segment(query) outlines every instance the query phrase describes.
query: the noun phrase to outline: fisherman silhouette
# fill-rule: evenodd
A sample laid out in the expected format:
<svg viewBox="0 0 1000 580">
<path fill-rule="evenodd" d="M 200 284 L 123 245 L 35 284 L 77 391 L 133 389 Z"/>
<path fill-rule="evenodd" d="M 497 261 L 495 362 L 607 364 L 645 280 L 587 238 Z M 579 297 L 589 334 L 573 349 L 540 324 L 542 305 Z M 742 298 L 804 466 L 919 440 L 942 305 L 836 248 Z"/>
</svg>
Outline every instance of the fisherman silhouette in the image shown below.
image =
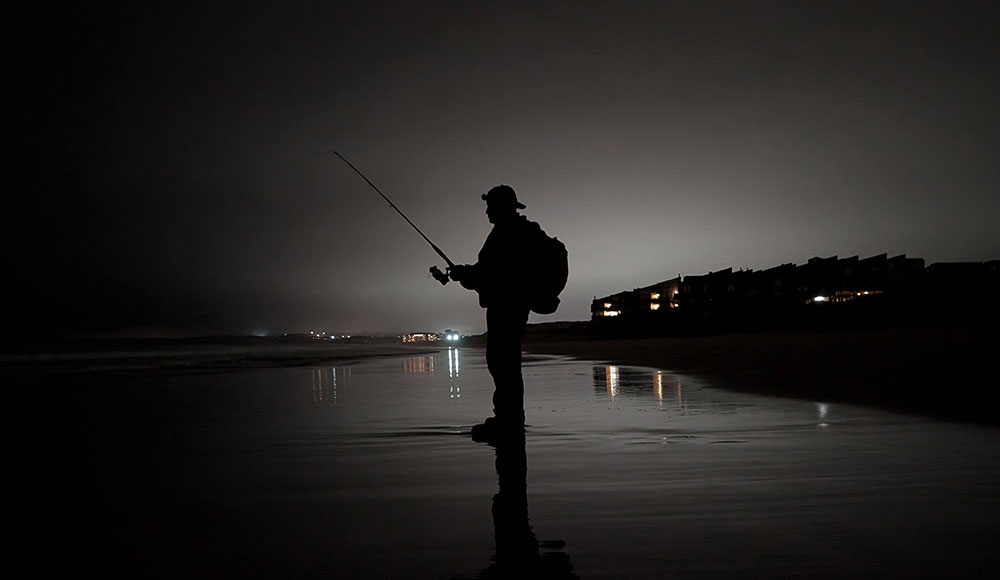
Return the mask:
<svg viewBox="0 0 1000 580">
<path fill-rule="evenodd" d="M 530 221 L 516 211 L 527 207 L 518 201 L 514 189 L 507 185 L 497 185 L 481 196 L 487 203 L 486 213 L 493 228 L 478 255 L 478 261 L 471 265 L 454 265 L 448 275 L 463 286 L 478 293 L 480 306 L 486 309 L 487 333 L 486 355 L 488 368 L 494 382 L 493 415 L 471 429 L 473 440 L 490 441 L 500 437 L 524 435 L 524 386 L 521 368 L 521 340 L 533 299 L 539 293 L 537 277 L 533 271 L 533 258 L 541 244 L 550 239 L 535 222 Z"/>
</svg>

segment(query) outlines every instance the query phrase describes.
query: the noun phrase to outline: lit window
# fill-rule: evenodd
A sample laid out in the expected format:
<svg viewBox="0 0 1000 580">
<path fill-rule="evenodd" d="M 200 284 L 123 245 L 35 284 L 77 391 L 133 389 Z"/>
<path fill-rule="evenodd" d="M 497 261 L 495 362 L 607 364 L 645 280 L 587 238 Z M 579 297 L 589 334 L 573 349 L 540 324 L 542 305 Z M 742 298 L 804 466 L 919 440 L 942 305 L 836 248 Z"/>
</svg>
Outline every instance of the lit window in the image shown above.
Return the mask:
<svg viewBox="0 0 1000 580">
<path fill-rule="evenodd" d="M 657 300 L 660 298 L 660 294 L 658 293 L 652 293 L 650 297 L 653 300 Z"/>
<path fill-rule="evenodd" d="M 660 304 L 655 302 L 650 304 L 650 310 L 652 310 L 654 311 L 659 309 L 660 308 Z"/>
<path fill-rule="evenodd" d="M 610 309 L 612 306 L 612 304 L 607 302 L 603 304 L 605 309 Z"/>
<path fill-rule="evenodd" d="M 604 316 L 609 317 L 618 316 L 620 313 L 620 311 L 611 310 L 607 310 L 603 312 Z"/>
</svg>

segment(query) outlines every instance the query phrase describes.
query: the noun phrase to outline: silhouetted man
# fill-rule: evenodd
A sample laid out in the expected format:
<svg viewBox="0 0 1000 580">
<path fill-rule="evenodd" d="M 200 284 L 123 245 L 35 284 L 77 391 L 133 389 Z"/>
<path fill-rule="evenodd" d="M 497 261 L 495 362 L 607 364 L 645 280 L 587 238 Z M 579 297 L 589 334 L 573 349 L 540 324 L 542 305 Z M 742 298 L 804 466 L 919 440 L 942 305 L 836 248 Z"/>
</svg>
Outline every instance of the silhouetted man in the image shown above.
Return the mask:
<svg viewBox="0 0 1000 580">
<path fill-rule="evenodd" d="M 486 357 L 489 371 L 494 381 L 495 391 L 493 396 L 494 416 L 473 427 L 473 439 L 489 441 L 504 435 L 523 435 L 525 418 L 523 405 L 524 387 L 521 369 L 521 335 L 528 319 L 530 299 L 536 282 L 530 272 L 531 257 L 538 247 L 539 241 L 547 237 L 537 224 L 528 220 L 516 211 L 527 207 L 518 201 L 514 190 L 508 185 L 497 185 L 481 196 L 487 203 L 486 213 L 493 228 L 479 253 L 477 263 L 472 265 L 456 265 L 450 270 L 449 276 L 466 288 L 478 291 L 480 306 L 486 308 L 487 332 Z"/>
</svg>

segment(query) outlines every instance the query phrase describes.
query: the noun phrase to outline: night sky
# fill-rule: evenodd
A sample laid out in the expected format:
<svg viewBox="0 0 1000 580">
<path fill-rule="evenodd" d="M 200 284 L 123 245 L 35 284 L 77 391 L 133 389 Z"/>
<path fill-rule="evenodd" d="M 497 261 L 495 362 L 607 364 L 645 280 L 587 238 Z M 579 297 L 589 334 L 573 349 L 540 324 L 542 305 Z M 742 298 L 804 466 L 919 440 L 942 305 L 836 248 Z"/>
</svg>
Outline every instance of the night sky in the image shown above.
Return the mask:
<svg viewBox="0 0 1000 580">
<path fill-rule="evenodd" d="M 528 207 L 523 213 L 568 244 L 571 276 L 559 313 L 531 320 L 586 320 L 593 296 L 728 267 L 760 269 L 817 256 L 901 254 L 942 262 L 1000 259 L 1000 65 L 1000 5 L 995 2 L 411 2 L 209 3 L 147 2 L 37 5 L 9 14 L 8 63 L 8 183 L 5 189 L 8 332 L 92 335 L 172 335 L 321 331 L 351 333 L 455 329 L 474 334 L 486 329 L 475 295 L 453 284 L 443 288 L 426 274 L 440 259 L 363 181 L 330 152 L 336 148 L 363 171 L 456 262 L 473 262 L 490 228 L 480 195 L 495 184 L 509 183 Z"/>
</svg>

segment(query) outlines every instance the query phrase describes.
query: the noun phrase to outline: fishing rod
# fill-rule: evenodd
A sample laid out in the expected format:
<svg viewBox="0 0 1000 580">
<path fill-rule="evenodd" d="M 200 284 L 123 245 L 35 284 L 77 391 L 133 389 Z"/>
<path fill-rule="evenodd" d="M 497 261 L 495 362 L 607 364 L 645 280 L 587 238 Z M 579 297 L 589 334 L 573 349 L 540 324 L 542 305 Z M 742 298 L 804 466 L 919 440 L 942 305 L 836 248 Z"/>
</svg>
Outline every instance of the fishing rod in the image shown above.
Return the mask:
<svg viewBox="0 0 1000 580">
<path fill-rule="evenodd" d="M 348 160 L 337 151 L 333 150 L 331 151 L 351 168 L 356 173 L 366 181 L 368 185 L 384 199 L 389 205 L 393 209 L 418 233 L 447 264 L 449 270 L 456 265 L 446 256 L 444 252 L 431 241 L 400 209 L 370 180 Z M 448 276 L 446 272 L 443 272 L 435 266 L 432 266 L 430 271 L 434 278 L 443 284 L 448 283 Z"/>
</svg>

